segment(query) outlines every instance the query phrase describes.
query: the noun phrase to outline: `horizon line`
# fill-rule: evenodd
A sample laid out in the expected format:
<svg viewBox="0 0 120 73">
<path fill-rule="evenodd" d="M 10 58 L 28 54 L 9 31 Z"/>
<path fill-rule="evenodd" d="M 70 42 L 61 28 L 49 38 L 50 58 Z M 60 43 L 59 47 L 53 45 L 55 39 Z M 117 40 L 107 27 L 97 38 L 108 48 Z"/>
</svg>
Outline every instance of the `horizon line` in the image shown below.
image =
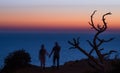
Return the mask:
<svg viewBox="0 0 120 73">
<path fill-rule="evenodd" d="M 92 27 L 87 27 L 85 28 L 32 28 L 28 29 L 24 28 L 18 28 L 20 29 L 16 28 L 4 28 L 0 29 L 0 33 L 91 33 L 96 31 L 93 29 L 90 28 Z M 111 33 L 111 32 L 115 33 L 119 33 L 120 29 L 118 28 L 119 29 L 113 28 L 109 28 L 105 31 Z"/>
</svg>

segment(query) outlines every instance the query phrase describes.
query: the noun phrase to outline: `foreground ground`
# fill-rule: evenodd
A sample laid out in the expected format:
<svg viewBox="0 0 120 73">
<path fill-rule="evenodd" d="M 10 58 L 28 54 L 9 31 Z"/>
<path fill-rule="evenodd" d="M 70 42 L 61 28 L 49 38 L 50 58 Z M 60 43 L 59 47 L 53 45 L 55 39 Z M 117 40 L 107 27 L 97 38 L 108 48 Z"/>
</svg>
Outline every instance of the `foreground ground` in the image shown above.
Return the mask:
<svg viewBox="0 0 120 73">
<path fill-rule="evenodd" d="M 61 66 L 60 67 L 59 69 L 54 67 L 48 67 L 44 69 L 40 68 L 41 67 L 31 65 L 31 66 L 21 69 L 15 71 L 17 72 L 14 73 L 87 73 L 91 71 L 94 71 L 94 69 L 90 67 L 87 63 L 87 62 L 84 61 L 86 60 L 83 60 L 79 61 L 73 61 L 75 62 L 72 61 L 68 62 Z"/>
<path fill-rule="evenodd" d="M 47 67 L 44 69 L 41 68 L 41 67 L 33 65 L 26 66 L 26 67 L 14 70 L 12 73 L 97 73 L 99 72 L 88 64 L 88 60 L 87 59 L 83 59 L 83 60 L 74 61 L 66 62 L 65 64 L 60 66 L 59 69 L 54 67 Z M 112 66 L 113 70 L 110 72 L 108 73 L 120 73 L 120 60 L 115 60 L 113 61 L 109 61 L 113 67 Z M 1 73 L 5 73 L 7 72 L 3 72 Z M 8 72 L 6 73 L 10 73 L 12 72 Z"/>
</svg>

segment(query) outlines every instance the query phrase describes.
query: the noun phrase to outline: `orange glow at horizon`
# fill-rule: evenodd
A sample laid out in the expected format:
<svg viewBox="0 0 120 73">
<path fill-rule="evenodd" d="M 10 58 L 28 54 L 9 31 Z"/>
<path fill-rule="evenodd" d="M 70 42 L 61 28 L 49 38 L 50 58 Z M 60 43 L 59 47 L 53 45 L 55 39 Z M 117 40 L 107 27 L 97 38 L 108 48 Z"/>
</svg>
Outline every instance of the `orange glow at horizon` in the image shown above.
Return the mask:
<svg viewBox="0 0 120 73">
<path fill-rule="evenodd" d="M 90 27 L 88 23 L 90 20 L 90 16 L 94 8 L 90 9 L 89 10 L 89 6 L 87 7 L 84 6 L 84 7 L 54 7 L 32 8 L 18 8 L 20 9 L 15 8 L 7 9 L 8 8 L 4 9 L 1 9 L 0 16 L 1 16 L 0 19 L 0 28 L 4 27 L 15 28 L 65 28 L 70 29 L 81 28 L 85 28 Z M 106 19 L 107 24 L 108 22 L 108 27 L 111 28 L 118 28 L 119 30 L 120 26 L 119 24 L 120 22 L 119 20 L 120 18 L 118 15 L 120 11 L 116 9 L 113 9 L 113 12 L 112 9 L 108 9 L 112 12 L 112 15 L 111 16 L 107 16 Z M 98 7 L 99 10 L 98 11 L 94 16 L 95 25 L 96 24 L 102 24 L 101 17 L 104 13 L 108 12 L 108 10 L 105 10 Z"/>
</svg>

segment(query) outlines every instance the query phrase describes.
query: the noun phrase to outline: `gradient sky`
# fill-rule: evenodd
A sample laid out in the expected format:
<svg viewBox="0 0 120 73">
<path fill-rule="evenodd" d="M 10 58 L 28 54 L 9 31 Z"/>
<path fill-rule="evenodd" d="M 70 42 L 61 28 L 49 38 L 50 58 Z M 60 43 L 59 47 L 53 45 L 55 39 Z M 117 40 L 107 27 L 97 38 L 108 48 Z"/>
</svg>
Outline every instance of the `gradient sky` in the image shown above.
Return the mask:
<svg viewBox="0 0 120 73">
<path fill-rule="evenodd" d="M 88 21 L 90 20 L 90 16 L 91 14 L 94 10 L 98 10 L 95 16 L 94 15 L 95 22 L 96 24 L 101 23 L 101 17 L 104 13 L 111 12 L 112 12 L 112 15 L 107 17 L 106 20 L 108 24 L 109 28 L 118 29 L 120 29 L 120 8 L 120 0 L 0 0 L 0 29 L 6 29 L 4 30 L 11 29 L 34 29 L 32 30 L 39 29 L 76 29 L 80 29 L 89 27 Z"/>
</svg>

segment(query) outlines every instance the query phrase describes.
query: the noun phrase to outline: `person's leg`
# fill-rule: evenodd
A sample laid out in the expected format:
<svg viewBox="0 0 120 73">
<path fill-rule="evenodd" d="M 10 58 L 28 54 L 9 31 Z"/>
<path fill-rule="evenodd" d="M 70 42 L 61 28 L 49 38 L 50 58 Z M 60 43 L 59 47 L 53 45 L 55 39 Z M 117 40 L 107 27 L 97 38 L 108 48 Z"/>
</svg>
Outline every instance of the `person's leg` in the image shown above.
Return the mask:
<svg viewBox="0 0 120 73">
<path fill-rule="evenodd" d="M 45 61 L 46 61 L 44 56 L 43 61 L 43 68 L 45 68 Z"/>
<path fill-rule="evenodd" d="M 41 57 L 40 62 L 41 60 L 41 68 L 44 68 L 45 66 L 45 57 Z"/>
<path fill-rule="evenodd" d="M 53 58 L 53 66 L 55 66 L 55 55 Z"/>
<path fill-rule="evenodd" d="M 40 61 L 41 63 L 41 67 L 43 67 L 43 59 L 41 57 Z"/>
<path fill-rule="evenodd" d="M 40 66 L 42 67 L 42 60 L 41 62 L 40 60 L 41 64 Z"/>
<path fill-rule="evenodd" d="M 57 57 L 57 68 L 59 68 L 59 57 Z"/>
</svg>

